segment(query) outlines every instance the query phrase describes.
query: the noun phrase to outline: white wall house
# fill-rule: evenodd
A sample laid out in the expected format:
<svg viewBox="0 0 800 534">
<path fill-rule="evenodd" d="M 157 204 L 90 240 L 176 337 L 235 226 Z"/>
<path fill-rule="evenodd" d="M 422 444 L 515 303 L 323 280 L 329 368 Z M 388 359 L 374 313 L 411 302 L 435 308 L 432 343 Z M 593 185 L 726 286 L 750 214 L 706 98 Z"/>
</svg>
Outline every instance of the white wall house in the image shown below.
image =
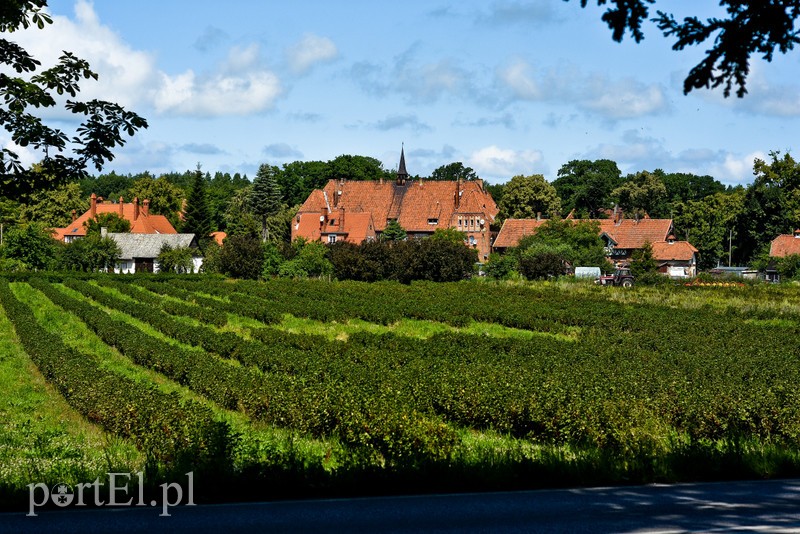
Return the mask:
<svg viewBox="0 0 800 534">
<path fill-rule="evenodd" d="M 202 265 L 203 259 L 198 249 L 195 234 L 144 234 L 122 233 L 108 233 L 107 236 L 113 239 L 118 245 L 122 252 L 114 270 L 115 273 L 128 274 L 136 272 L 159 272 L 159 266 L 156 259 L 165 243 L 173 248 L 189 247 L 193 252 L 192 262 L 193 266 L 193 272 L 199 272 Z"/>
</svg>

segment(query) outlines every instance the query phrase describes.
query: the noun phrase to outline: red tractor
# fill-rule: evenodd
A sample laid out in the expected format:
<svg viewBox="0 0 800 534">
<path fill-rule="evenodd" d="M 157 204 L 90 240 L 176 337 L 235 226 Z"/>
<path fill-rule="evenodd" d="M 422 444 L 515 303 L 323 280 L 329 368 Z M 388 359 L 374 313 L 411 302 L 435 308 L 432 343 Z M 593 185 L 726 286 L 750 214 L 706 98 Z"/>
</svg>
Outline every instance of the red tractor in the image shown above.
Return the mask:
<svg viewBox="0 0 800 534">
<path fill-rule="evenodd" d="M 618 268 L 613 274 L 607 275 L 602 275 L 594 281 L 597 285 L 610 286 L 632 287 L 634 283 L 634 277 L 629 268 Z"/>
</svg>

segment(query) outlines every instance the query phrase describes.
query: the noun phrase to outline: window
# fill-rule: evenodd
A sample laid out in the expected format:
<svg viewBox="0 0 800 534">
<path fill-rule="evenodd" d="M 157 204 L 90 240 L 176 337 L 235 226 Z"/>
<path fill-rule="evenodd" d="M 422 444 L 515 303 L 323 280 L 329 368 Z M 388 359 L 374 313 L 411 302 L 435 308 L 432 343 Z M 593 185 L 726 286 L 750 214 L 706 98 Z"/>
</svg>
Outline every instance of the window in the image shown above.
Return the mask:
<svg viewBox="0 0 800 534">
<path fill-rule="evenodd" d="M 438 218 L 428 218 L 428 224 L 431 225 L 437 225 L 438 223 Z"/>
<path fill-rule="evenodd" d="M 329 234 L 328 237 L 328 243 L 332 244 L 336 242 L 337 236 L 336 234 Z"/>
</svg>

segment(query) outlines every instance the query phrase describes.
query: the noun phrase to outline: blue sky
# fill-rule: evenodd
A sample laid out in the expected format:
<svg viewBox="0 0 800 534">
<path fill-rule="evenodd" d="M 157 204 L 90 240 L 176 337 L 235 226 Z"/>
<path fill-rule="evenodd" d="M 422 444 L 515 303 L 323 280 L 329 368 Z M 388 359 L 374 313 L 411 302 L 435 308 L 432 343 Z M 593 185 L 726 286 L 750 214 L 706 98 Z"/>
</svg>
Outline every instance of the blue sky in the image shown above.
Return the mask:
<svg viewBox="0 0 800 534">
<path fill-rule="evenodd" d="M 541 173 L 551 181 L 568 160 L 608 158 L 616 161 L 624 173 L 661 168 L 666 171 L 709 174 L 728 184 L 752 182 L 752 161 L 774 150 L 792 151 L 800 136 L 800 50 L 772 61 L 753 60 L 746 98 L 723 98 L 720 90 L 682 94 L 682 81 L 704 49 L 675 52 L 652 23 L 645 24 L 645 41 L 614 43 L 596 5 L 581 9 L 579 0 L 418 1 L 348 0 L 249 1 L 243 0 L 49 0 L 55 23 L 45 29 L 10 35 L 48 65 L 65 49 L 89 60 L 101 80 L 83 84 L 81 97 L 114 100 L 148 119 L 150 128 L 135 135 L 104 170 L 125 173 L 183 171 L 201 164 L 204 170 L 246 173 L 252 178 L 260 163 L 280 164 L 296 160 L 328 160 L 345 153 L 376 157 L 388 168 L 395 168 L 404 142 L 408 172 L 425 176 L 440 165 L 461 161 L 491 183 L 505 182 L 514 175 Z M 689 14 L 714 15 L 717 1 L 659 1 L 681 17 Z M 49 120 L 62 121 L 62 114 L 50 112 Z M 21 149 L 22 155 L 34 161 L 37 155 Z"/>
</svg>

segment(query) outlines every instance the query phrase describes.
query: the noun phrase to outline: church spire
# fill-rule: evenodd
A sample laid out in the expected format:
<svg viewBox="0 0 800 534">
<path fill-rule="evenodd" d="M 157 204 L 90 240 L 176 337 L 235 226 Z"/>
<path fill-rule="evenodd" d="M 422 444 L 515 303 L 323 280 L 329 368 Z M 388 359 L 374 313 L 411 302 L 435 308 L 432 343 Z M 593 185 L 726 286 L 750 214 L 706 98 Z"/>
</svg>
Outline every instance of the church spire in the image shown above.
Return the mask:
<svg viewBox="0 0 800 534">
<path fill-rule="evenodd" d="M 404 155 L 404 148 L 401 144 L 401 152 L 400 161 L 397 173 L 397 185 L 404 185 L 409 176 L 406 170 L 406 167 Z"/>
</svg>

